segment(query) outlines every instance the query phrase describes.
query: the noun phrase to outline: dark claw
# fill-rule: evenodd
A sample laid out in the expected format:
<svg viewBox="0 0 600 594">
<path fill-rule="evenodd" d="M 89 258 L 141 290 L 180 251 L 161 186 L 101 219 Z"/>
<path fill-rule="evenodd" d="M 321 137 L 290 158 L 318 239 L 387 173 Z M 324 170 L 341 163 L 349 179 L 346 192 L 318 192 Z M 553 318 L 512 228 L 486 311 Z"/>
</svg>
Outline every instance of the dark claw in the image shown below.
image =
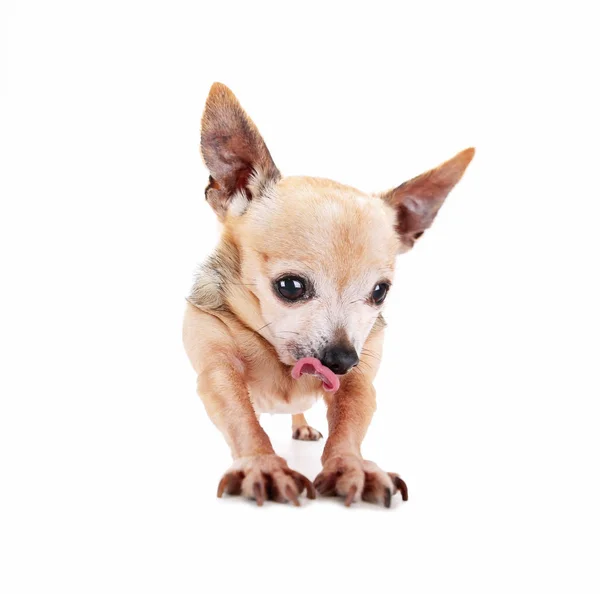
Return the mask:
<svg viewBox="0 0 600 594">
<path fill-rule="evenodd" d="M 300 434 L 300 430 L 298 427 L 293 433 L 293 439 L 298 439 Z"/>
<path fill-rule="evenodd" d="M 394 483 L 397 488 L 401 493 L 402 498 L 403 502 L 408 500 L 408 492 L 406 483 L 398 476 L 395 476 L 393 480 L 394 480 Z"/>
<path fill-rule="evenodd" d="M 229 481 L 230 476 L 229 474 L 225 474 L 221 479 L 218 486 L 217 495 L 218 498 L 221 498 Z"/>
<path fill-rule="evenodd" d="M 278 502 L 285 502 L 286 500 L 282 495 L 279 490 L 273 478 L 270 474 L 262 472 L 266 495 L 266 500 L 270 500 Z"/>
<path fill-rule="evenodd" d="M 386 508 L 390 508 L 391 504 L 391 498 L 392 496 L 390 487 L 385 489 L 384 500 L 384 505 Z"/>
</svg>

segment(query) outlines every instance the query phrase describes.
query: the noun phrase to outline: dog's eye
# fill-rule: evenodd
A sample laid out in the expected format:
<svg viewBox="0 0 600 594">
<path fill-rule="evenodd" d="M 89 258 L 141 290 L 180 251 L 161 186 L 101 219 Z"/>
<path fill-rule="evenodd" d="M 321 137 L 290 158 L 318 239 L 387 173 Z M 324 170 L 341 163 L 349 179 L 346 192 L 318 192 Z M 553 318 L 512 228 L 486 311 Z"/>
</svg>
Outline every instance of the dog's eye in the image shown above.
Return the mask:
<svg viewBox="0 0 600 594">
<path fill-rule="evenodd" d="M 306 292 L 306 284 L 304 280 L 298 277 L 288 276 L 289 277 L 284 277 L 275 282 L 277 293 L 286 300 L 291 301 L 295 301 L 305 296 Z"/>
<path fill-rule="evenodd" d="M 378 283 L 374 288 L 372 292 L 371 297 L 372 302 L 376 305 L 381 305 L 384 301 L 388 292 L 389 288 L 389 283 Z"/>
</svg>

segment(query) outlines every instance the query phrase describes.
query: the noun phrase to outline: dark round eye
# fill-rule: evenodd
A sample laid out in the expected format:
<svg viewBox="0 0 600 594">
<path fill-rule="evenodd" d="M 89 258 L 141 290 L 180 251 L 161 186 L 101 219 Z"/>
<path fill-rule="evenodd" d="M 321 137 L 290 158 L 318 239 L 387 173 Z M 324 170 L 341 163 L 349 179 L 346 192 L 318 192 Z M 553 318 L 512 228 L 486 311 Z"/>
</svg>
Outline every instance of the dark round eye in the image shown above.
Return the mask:
<svg viewBox="0 0 600 594">
<path fill-rule="evenodd" d="M 275 285 L 277 291 L 280 296 L 289 301 L 295 301 L 305 296 L 306 292 L 306 284 L 304 280 L 298 277 L 288 276 L 289 277 L 284 277 L 276 281 Z"/>
<path fill-rule="evenodd" d="M 377 305 L 381 305 L 384 301 L 388 292 L 389 288 L 389 284 L 385 283 L 378 283 L 374 288 L 371 297 L 373 303 Z"/>
</svg>

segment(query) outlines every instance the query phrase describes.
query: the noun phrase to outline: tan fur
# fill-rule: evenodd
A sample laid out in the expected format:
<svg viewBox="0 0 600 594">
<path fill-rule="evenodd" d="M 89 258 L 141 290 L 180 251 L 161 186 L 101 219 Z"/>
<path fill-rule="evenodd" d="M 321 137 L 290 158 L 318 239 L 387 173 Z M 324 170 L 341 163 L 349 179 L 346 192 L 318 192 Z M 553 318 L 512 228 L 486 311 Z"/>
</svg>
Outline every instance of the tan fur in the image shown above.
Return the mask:
<svg viewBox="0 0 600 594">
<path fill-rule="evenodd" d="M 448 191 L 455 185 L 473 155 L 466 152 L 436 169 L 383 195 L 369 194 L 329 180 L 306 177 L 281 177 L 260 135 L 231 92 L 217 83 L 211 90 L 203 119 L 202 153 L 211 174 L 206 198 L 223 222 L 223 233 L 217 250 L 199 270 L 184 317 L 184 346 L 198 376 L 198 392 L 210 417 L 229 443 L 234 463 L 221 482 L 218 493 L 245 494 L 261 502 L 268 498 L 294 502 L 305 487 L 310 497 L 312 491 L 305 478 L 291 470 L 275 453 L 256 416 L 262 412 L 292 413 L 294 436 L 299 439 L 319 439 L 320 433 L 308 426 L 302 413 L 323 395 L 328 408 L 329 435 L 322 457 L 324 468 L 314 483 L 322 493 L 343 495 L 347 504 L 360 497 L 389 506 L 390 497 L 399 488 L 406 499 L 406 486 L 398 476 L 386 473 L 361 457 L 360 446 L 375 409 L 375 391 L 372 385 L 381 357 L 384 324 L 379 308 L 369 300 L 375 284 L 392 281 L 396 254 L 411 246 L 432 221 Z M 361 357 L 358 365 L 341 378 L 341 387 L 335 394 L 325 393 L 319 379 L 306 375 L 292 380 L 290 367 L 301 357 L 313 357 L 335 341 L 351 345 Z M 310 279 L 314 297 L 291 305 L 276 295 L 273 284 L 278 277 L 291 273 Z"/>
</svg>

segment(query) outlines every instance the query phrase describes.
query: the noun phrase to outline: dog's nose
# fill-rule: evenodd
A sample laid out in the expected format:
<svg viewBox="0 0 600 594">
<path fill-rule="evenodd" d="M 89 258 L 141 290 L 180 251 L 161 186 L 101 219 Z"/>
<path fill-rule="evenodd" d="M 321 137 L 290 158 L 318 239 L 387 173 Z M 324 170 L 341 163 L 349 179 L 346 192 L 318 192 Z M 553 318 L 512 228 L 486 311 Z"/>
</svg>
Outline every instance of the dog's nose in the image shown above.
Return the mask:
<svg viewBox="0 0 600 594">
<path fill-rule="evenodd" d="M 320 362 L 325 366 L 332 370 L 335 374 L 340 375 L 347 373 L 351 369 L 358 364 L 359 360 L 358 354 L 354 348 L 348 345 L 336 345 L 328 348 L 320 359 Z"/>
</svg>

